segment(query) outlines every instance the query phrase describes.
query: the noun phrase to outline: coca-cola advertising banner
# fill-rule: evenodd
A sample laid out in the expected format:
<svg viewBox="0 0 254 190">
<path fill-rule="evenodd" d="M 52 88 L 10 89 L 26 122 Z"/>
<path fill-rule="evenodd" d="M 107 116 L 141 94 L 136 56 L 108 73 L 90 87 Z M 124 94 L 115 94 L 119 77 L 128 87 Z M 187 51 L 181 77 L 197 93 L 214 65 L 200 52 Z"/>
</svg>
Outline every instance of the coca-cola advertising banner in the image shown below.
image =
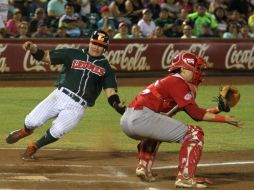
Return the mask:
<svg viewBox="0 0 254 190">
<path fill-rule="evenodd" d="M 250 40 L 202 40 L 198 39 L 192 40 L 170 39 L 159 40 L 153 39 L 134 39 L 132 40 L 111 40 L 109 50 L 105 55 L 108 59 L 113 69 L 117 72 L 139 72 L 164 71 L 169 68 L 172 60 L 179 52 L 184 51 L 193 52 L 201 56 L 207 61 L 209 70 L 248 71 L 254 71 L 254 43 Z M 29 52 L 25 52 L 22 47 L 24 40 L 0 40 L 0 73 L 10 73 L 43 72 L 47 73 L 52 72 L 57 72 L 61 70 L 61 65 L 53 66 L 43 62 L 38 62 L 31 56 Z M 89 40 L 75 39 L 77 40 L 70 39 L 66 40 L 33 40 L 40 48 L 45 50 L 48 49 L 50 50 L 64 48 L 87 48 L 88 46 Z"/>
</svg>

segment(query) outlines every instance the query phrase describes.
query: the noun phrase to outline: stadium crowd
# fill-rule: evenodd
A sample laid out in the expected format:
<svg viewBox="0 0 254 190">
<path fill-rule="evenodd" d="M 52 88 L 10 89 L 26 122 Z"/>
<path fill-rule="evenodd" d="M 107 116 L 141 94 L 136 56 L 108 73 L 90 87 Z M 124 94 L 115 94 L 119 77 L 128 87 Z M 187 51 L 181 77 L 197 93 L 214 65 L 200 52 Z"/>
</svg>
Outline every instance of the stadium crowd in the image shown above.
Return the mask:
<svg viewBox="0 0 254 190">
<path fill-rule="evenodd" d="M 0 38 L 88 38 L 94 30 L 101 29 L 107 32 L 111 38 L 117 39 L 140 38 L 254 38 L 254 0 L 205 0 L 142 0 L 0 0 Z"/>
</svg>

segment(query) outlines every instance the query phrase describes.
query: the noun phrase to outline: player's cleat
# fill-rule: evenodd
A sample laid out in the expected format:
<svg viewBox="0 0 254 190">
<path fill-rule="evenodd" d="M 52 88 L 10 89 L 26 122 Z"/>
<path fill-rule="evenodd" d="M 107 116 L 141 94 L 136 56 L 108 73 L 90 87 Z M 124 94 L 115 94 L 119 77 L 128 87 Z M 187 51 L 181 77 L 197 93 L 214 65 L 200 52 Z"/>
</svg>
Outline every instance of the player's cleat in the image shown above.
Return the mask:
<svg viewBox="0 0 254 190">
<path fill-rule="evenodd" d="M 185 178 L 182 176 L 178 176 L 176 181 L 175 183 L 175 187 L 178 188 L 207 188 L 208 186 L 208 184 L 212 184 L 214 183 L 210 180 L 206 178 Z"/>
<path fill-rule="evenodd" d="M 23 160 L 27 160 L 27 161 L 31 160 L 35 160 L 35 159 L 34 155 L 39 148 L 38 147 L 34 142 L 30 142 L 28 145 L 28 146 L 24 154 L 21 155 L 21 157 Z"/>
<path fill-rule="evenodd" d="M 24 129 L 18 129 L 20 130 L 16 130 L 10 133 L 6 139 L 6 141 L 8 144 L 12 144 L 15 143 L 21 139 L 32 134 L 33 133 L 32 129 L 31 131 L 28 131 Z"/>
<path fill-rule="evenodd" d="M 154 176 L 150 170 L 150 172 L 148 171 L 147 170 L 144 166 L 139 164 L 136 169 L 136 175 L 143 181 L 150 182 L 154 182 L 156 180 L 155 175 Z"/>
<path fill-rule="evenodd" d="M 195 181 L 198 183 L 205 183 L 211 185 L 215 183 L 210 179 L 208 178 L 199 177 L 195 177 Z"/>
</svg>

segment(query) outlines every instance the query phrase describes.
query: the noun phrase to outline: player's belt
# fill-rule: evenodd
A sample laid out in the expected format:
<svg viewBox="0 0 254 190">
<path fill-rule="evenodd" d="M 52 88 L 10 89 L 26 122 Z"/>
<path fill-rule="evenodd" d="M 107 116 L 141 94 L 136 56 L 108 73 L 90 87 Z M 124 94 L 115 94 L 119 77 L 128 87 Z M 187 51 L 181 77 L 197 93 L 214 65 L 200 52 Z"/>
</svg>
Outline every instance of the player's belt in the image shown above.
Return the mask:
<svg viewBox="0 0 254 190">
<path fill-rule="evenodd" d="M 87 102 L 78 96 L 74 94 L 74 93 L 67 89 L 63 87 L 58 87 L 58 91 L 59 90 L 70 97 L 75 101 L 79 103 L 80 105 L 84 106 L 88 103 Z"/>
</svg>

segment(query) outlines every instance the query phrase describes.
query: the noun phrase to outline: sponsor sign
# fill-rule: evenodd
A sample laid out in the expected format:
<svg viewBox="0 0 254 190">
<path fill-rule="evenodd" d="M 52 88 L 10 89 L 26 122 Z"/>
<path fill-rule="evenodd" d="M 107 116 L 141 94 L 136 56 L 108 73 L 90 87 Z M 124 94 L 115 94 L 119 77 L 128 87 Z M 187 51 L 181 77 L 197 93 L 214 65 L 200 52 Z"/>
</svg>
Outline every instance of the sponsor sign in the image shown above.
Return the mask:
<svg viewBox="0 0 254 190">
<path fill-rule="evenodd" d="M 133 40 L 111 40 L 109 50 L 105 55 L 108 59 L 113 69 L 117 72 L 144 72 L 165 71 L 170 67 L 172 59 L 179 53 L 183 51 L 193 52 L 204 58 L 208 64 L 208 70 L 233 71 L 254 71 L 254 44 L 249 40 L 224 40 L 222 39 L 214 41 L 208 40 L 191 40 L 169 39 L 161 40 L 143 39 Z M 25 52 L 22 47 L 22 44 L 26 41 L 20 40 L 1 40 L 0 45 L 0 73 L 30 73 L 39 72 L 43 73 L 58 72 L 61 70 L 62 66 L 61 64 L 55 66 L 42 62 L 36 61 L 30 54 L 30 52 Z M 47 49 L 51 50 L 63 48 L 87 48 L 89 40 L 74 40 L 70 39 L 64 40 L 45 40 L 33 40 L 40 48 L 45 50 Z"/>
</svg>

